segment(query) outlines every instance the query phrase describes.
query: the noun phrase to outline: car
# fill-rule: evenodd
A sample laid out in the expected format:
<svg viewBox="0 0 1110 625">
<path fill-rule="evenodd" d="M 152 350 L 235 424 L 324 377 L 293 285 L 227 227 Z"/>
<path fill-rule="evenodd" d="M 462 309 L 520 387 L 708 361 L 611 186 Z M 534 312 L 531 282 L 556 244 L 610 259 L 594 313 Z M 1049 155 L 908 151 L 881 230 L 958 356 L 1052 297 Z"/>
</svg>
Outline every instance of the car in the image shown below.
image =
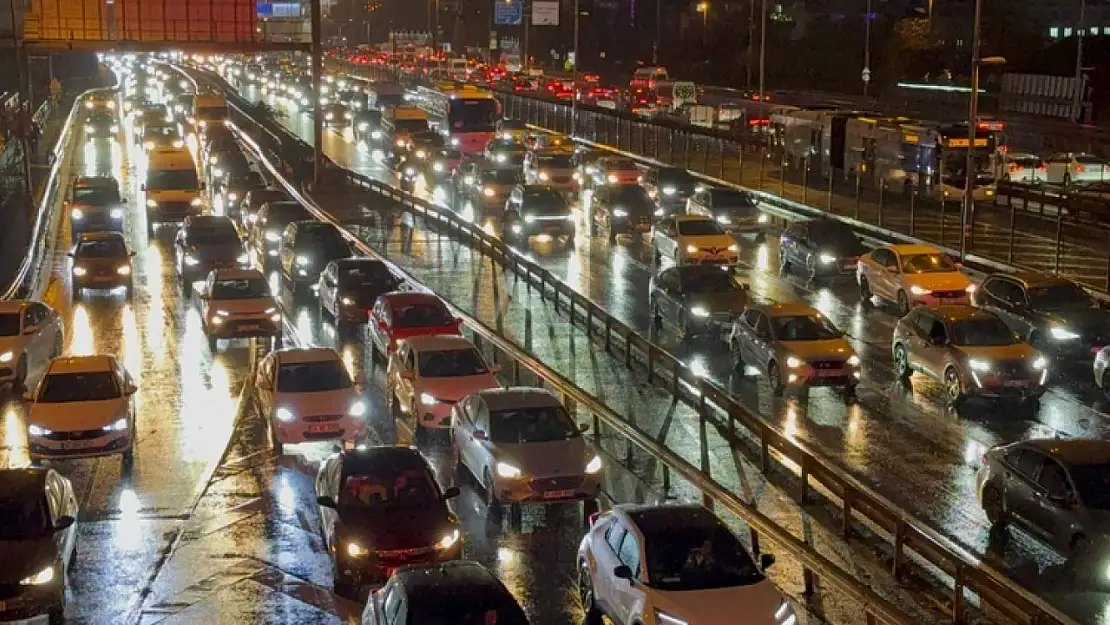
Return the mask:
<svg viewBox="0 0 1110 625">
<path fill-rule="evenodd" d="M 213 188 L 218 188 L 224 184 L 228 176 L 252 171 L 251 165 L 241 150 L 237 147 L 211 152 L 208 158 L 208 171 Z"/>
<path fill-rule="evenodd" d="M 216 190 L 223 196 L 224 214 L 236 220 L 242 220 L 241 212 L 244 200 L 251 192 L 260 192 L 268 189 L 267 183 L 260 173 L 252 170 L 231 174 L 226 178 L 221 188 Z M 265 197 L 265 193 L 259 193 L 260 198 Z M 284 199 L 284 193 L 282 196 L 273 199 Z"/>
<path fill-rule="evenodd" d="M 317 441 L 359 441 L 367 432 L 368 405 L 362 400 L 340 355 L 333 348 L 286 348 L 270 352 L 259 364 L 255 373 L 254 390 L 257 412 L 267 421 L 271 446 L 278 455 L 283 454 L 285 445 Z"/>
<path fill-rule="evenodd" d="M 94 354 L 90 355 L 56 357 L 50 362 L 35 390 L 25 392 L 22 399 L 29 403 L 26 416 L 28 448 L 32 459 L 86 458 L 121 454 L 124 467 L 129 468 L 133 463 L 136 438 L 136 411 L 133 397 L 138 389 L 131 376 L 113 354 Z"/>
<path fill-rule="evenodd" d="M 507 387 L 477 391 L 456 403 L 451 415 L 451 437 L 458 477 L 472 476 L 481 490 L 492 515 L 500 515 L 502 504 L 509 505 L 514 525 L 520 517 L 522 503 L 548 503 L 583 500 L 588 514 L 596 507 L 601 490 L 602 460 L 595 447 L 582 436 L 586 428 L 574 422 L 557 395 L 546 389 L 527 387 Z"/>
<path fill-rule="evenodd" d="M 495 574 L 477 562 L 467 561 L 455 561 L 429 565 L 407 565 L 395 570 L 386 585 L 371 594 L 362 612 L 361 625 L 391 625 L 398 623 L 479 623 L 502 625 L 528 625 L 528 618 L 512 594 Z"/>
<path fill-rule="evenodd" d="M 92 232 L 81 234 L 67 255 L 72 260 L 71 275 L 73 294 L 77 298 L 83 289 L 111 289 L 123 287 L 128 298 L 133 297 L 132 266 L 132 258 L 135 252 L 129 251 L 122 234 L 118 232 Z"/>
<path fill-rule="evenodd" d="M 1007 181 L 1026 183 L 1040 183 L 1046 181 L 1047 171 L 1047 165 L 1042 158 L 1034 154 L 1009 152 L 1004 154 L 1000 164 L 1001 174 L 998 178 Z"/>
<path fill-rule="evenodd" d="M 246 191 L 241 197 L 237 198 L 238 210 L 240 221 L 240 228 L 249 234 L 258 219 L 258 213 L 262 206 L 269 202 L 290 201 L 289 196 L 284 190 L 276 187 L 269 186 L 264 188 L 257 188 Z"/>
<path fill-rule="evenodd" d="M 188 216 L 175 236 L 174 245 L 175 268 L 186 298 L 192 295 L 194 282 L 206 278 L 212 270 L 245 267 L 250 261 L 235 223 L 227 216 L 216 215 Z"/>
<path fill-rule="evenodd" d="M 480 352 L 469 339 L 461 336 L 418 336 L 400 341 L 397 348 L 389 357 L 386 372 L 386 380 L 390 390 L 390 402 L 392 415 L 395 421 L 411 421 L 414 439 L 421 443 L 430 431 L 449 431 L 452 409 L 457 402 L 476 391 L 502 386 L 497 378 L 501 366 L 488 364 Z"/>
<path fill-rule="evenodd" d="M 393 273 L 385 263 L 379 260 L 368 258 L 345 258 L 329 262 L 320 276 L 317 287 L 318 298 L 321 316 L 327 315 L 332 317 L 340 328 L 352 323 L 363 324 L 368 322 L 371 309 L 380 295 L 397 290 L 405 282 Z"/>
<path fill-rule="evenodd" d="M 841 390 L 849 401 L 855 397 L 855 388 L 862 377 L 861 360 L 844 336 L 824 314 L 802 301 L 790 301 L 775 303 L 753 303 L 733 324 L 727 340 L 734 371 L 743 374 L 750 365 L 766 377 L 773 393 L 778 397 L 788 389 L 806 392 L 813 387 L 831 387 Z"/>
<path fill-rule="evenodd" d="M 521 141 L 515 138 L 497 138 L 488 142 L 482 154 L 486 160 L 499 166 L 504 167 L 514 166 L 518 167 L 522 165 L 528 149 Z"/>
<path fill-rule="evenodd" d="M 279 255 L 282 276 L 296 294 L 302 287 L 317 284 L 323 270 L 331 261 L 352 256 L 353 252 L 349 243 L 337 227 L 330 223 L 313 220 L 302 220 L 289 223 L 283 233 Z"/>
<path fill-rule="evenodd" d="M 352 121 L 355 131 L 355 140 L 361 145 L 368 145 L 371 141 L 375 142 L 379 142 L 384 138 L 381 125 L 382 118 L 381 111 L 374 109 L 366 109 L 356 113 Z"/>
<path fill-rule="evenodd" d="M 739 245 L 721 226 L 714 218 L 698 215 L 679 215 L 662 219 L 653 226 L 650 234 L 653 250 L 653 258 L 656 266 L 660 266 L 663 258 L 671 259 L 676 265 L 689 264 L 710 264 L 732 266 L 738 262 Z"/>
<path fill-rule="evenodd" d="M 353 112 L 348 111 L 346 106 L 338 103 L 333 103 L 325 106 L 323 110 L 325 124 L 332 127 L 343 128 L 350 126 L 353 120 L 354 116 Z"/>
<path fill-rule="evenodd" d="M 323 538 L 333 561 L 334 589 L 339 596 L 353 597 L 363 585 L 381 586 L 399 566 L 452 561 L 460 557 L 463 543 L 458 521 L 446 502 L 460 493 L 457 487 L 441 488 L 427 459 L 415 448 L 392 446 L 373 446 L 338 452 L 322 462 L 314 483 Z"/>
<path fill-rule="evenodd" d="M 146 103 L 136 111 L 133 111 L 133 116 L 132 125 L 134 133 L 134 137 L 136 141 L 140 141 L 147 125 L 159 125 L 159 126 L 173 122 L 173 118 L 163 104 Z"/>
<path fill-rule="evenodd" d="M 281 265 L 279 257 L 283 233 L 290 222 L 305 220 L 310 220 L 314 217 L 299 202 L 291 200 L 281 200 L 264 203 L 256 214 L 257 218 L 253 228 L 251 228 L 247 243 L 249 251 L 255 255 L 256 260 L 263 269 L 267 271 Z"/>
<path fill-rule="evenodd" d="M 120 96 L 116 90 L 103 90 L 92 93 L 88 96 L 85 103 L 86 109 L 93 111 L 100 109 L 105 109 L 112 111 L 116 109 L 117 103 L 117 98 Z"/>
<path fill-rule="evenodd" d="M 946 305 L 933 308 L 917 308 L 904 317 L 896 325 L 891 343 L 895 376 L 905 383 L 915 373 L 921 373 L 943 384 L 948 405 L 955 409 L 970 397 L 1019 400 L 1028 408 L 1035 410 L 1045 390 L 1049 374 L 1048 361 L 991 312 L 969 306 Z"/>
<path fill-rule="evenodd" d="M 566 200 L 556 189 L 545 185 L 519 185 L 512 190 L 506 202 L 503 219 L 504 227 L 503 237 L 517 245 L 527 245 L 534 236 L 539 241 L 551 241 L 562 238 L 564 245 L 572 248 L 576 231 L 573 214 Z"/>
<path fill-rule="evenodd" d="M 652 317 L 652 330 L 658 334 L 663 330 L 664 324 L 672 324 L 678 328 L 684 342 L 700 335 L 722 338 L 731 330 L 734 319 L 744 312 L 748 299 L 748 285 L 740 283 L 730 272 L 713 265 L 685 265 L 669 267 L 651 277 L 649 284 L 649 304 Z"/>
<path fill-rule="evenodd" d="M 612 152 L 598 148 L 594 148 L 587 145 L 580 145 L 575 147 L 571 158 L 571 163 L 574 168 L 573 178 L 578 186 L 579 190 L 583 190 L 589 187 L 595 174 L 599 171 L 597 163 L 601 159 L 610 156 Z"/>
<path fill-rule="evenodd" d="M 70 186 L 69 194 L 65 201 L 65 207 L 70 211 L 70 221 L 71 239 L 76 241 L 83 232 L 109 231 L 123 232 L 126 213 L 126 202 L 121 196 L 118 180 L 111 176 L 78 176 Z"/>
<path fill-rule="evenodd" d="M 218 346 L 218 340 L 248 337 L 259 337 L 272 338 L 276 347 L 281 347 L 283 326 L 279 303 L 272 293 L 268 283 L 260 271 L 253 269 L 212 269 L 206 278 L 199 297 L 199 309 L 210 350 L 215 353 Z"/>
<path fill-rule="evenodd" d="M 609 155 L 598 158 L 594 163 L 594 169 L 592 173 L 585 177 L 585 188 L 595 188 L 608 185 L 640 184 L 643 180 L 643 170 L 630 158 Z"/>
<path fill-rule="evenodd" d="M 113 140 L 117 138 L 119 130 L 118 120 L 113 112 L 107 108 L 93 110 L 86 120 L 84 128 L 87 140 L 106 139 Z"/>
<path fill-rule="evenodd" d="M 1095 155 L 1079 152 L 1065 152 L 1051 155 L 1045 162 L 1046 168 L 1045 179 L 1048 183 L 1059 184 L 1069 186 L 1074 183 L 1082 184 L 1101 181 L 1110 179 L 1110 166 L 1102 159 Z"/>
<path fill-rule="evenodd" d="M 412 159 L 413 163 L 424 163 L 429 162 L 438 151 L 446 148 L 446 144 L 443 135 L 436 131 L 429 130 L 413 133 L 406 145 L 405 154 Z"/>
<path fill-rule="evenodd" d="M 686 214 L 709 216 L 716 219 L 725 231 L 731 233 L 755 233 L 761 239 L 769 224 L 769 216 L 759 210 L 759 203 L 753 195 L 745 191 L 719 188 L 712 188 L 696 192 L 686 200 Z"/>
<path fill-rule="evenodd" d="M 856 274 L 862 303 L 866 306 L 872 304 L 874 296 L 897 304 L 899 315 L 904 317 L 914 306 L 929 306 L 967 304 L 976 287 L 967 275 L 961 272 L 961 267 L 946 254 L 935 247 L 923 244 L 895 244 L 877 248 L 859 257 Z"/>
<path fill-rule="evenodd" d="M 28 381 L 36 379 L 49 363 L 51 359 L 61 355 L 64 345 L 64 323 L 56 310 L 40 300 L 0 300 L 0 385 L 10 384 L 17 393 L 27 388 Z"/>
<path fill-rule="evenodd" d="M 525 136 L 529 131 L 528 124 L 522 120 L 505 118 L 497 122 L 496 127 L 497 138 L 500 139 L 514 141 L 522 141 Z"/>
<path fill-rule="evenodd" d="M 161 123 L 148 122 L 144 124 L 141 137 L 141 142 L 144 150 L 148 152 L 159 147 L 170 147 L 179 149 L 184 147 L 184 142 L 182 138 L 177 124 L 165 122 Z"/>
<path fill-rule="evenodd" d="M 673 625 L 692 622 L 701 625 L 793 625 L 798 621 L 790 602 L 765 575 L 776 559 L 770 554 L 761 554 L 758 563 L 725 523 L 702 505 L 669 503 L 652 505 L 618 504 L 609 511 L 597 516 L 579 545 L 577 557 L 579 591 L 587 625 L 600 625 L 604 614 L 615 625 Z"/>
<path fill-rule="evenodd" d="M 850 227 L 833 219 L 820 218 L 808 221 L 792 222 L 780 235 L 780 269 L 785 274 L 797 273 L 811 280 L 821 278 L 848 275 L 855 276 L 860 256 L 867 252 L 867 248 L 862 244 Z"/>
<path fill-rule="evenodd" d="M 610 242 L 614 242 L 619 234 L 640 235 L 650 232 L 654 218 L 658 210 L 645 189 L 639 185 L 630 184 L 626 185 L 615 185 L 598 188 L 587 195 L 587 212 L 596 229 L 603 227 Z"/>
<path fill-rule="evenodd" d="M 677 167 L 650 167 L 645 171 L 643 185 L 649 195 L 663 212 L 660 216 L 679 214 L 685 211 L 687 198 L 705 189 L 705 185 L 701 184 L 688 170 Z"/>
<path fill-rule="evenodd" d="M 411 337 L 429 335 L 460 335 L 461 319 L 454 317 L 441 299 L 434 294 L 410 291 L 394 291 L 378 297 L 371 311 L 369 326 L 369 333 L 372 345 L 373 355 L 379 354 L 384 358 L 388 358 L 396 348 L 398 341 Z"/>
<path fill-rule="evenodd" d="M 1105 346 L 1110 345 L 1110 312 L 1102 308 L 1087 291 L 1067 278 L 1034 272 L 1001 272 L 988 275 L 972 295 L 972 305 L 996 314 L 1008 326 L 1041 353 L 1056 359 L 1085 363 L 1090 362 Z"/>
<path fill-rule="evenodd" d="M 537 150 L 533 149 L 526 154 L 523 167 L 524 177 L 527 184 L 541 184 L 550 186 L 564 192 L 576 189 L 577 185 L 573 177 L 574 169 L 571 163 L 573 153 L 565 149 L 549 149 Z"/>
<path fill-rule="evenodd" d="M 5 588 L 5 599 L 0 604 L 0 621 L 20 623 L 43 622 L 55 625 L 65 623 L 66 592 L 70 572 L 76 563 L 78 535 L 77 522 L 79 507 L 71 482 L 54 469 L 41 467 L 13 468 L 0 469 L 0 512 L 5 520 L 4 528 L 0 535 L 0 551 L 4 556 L 6 573 L 0 579 Z"/>
<path fill-rule="evenodd" d="M 509 194 L 516 185 L 523 183 L 523 175 L 518 167 L 499 167 L 494 164 L 480 161 L 463 161 L 456 170 L 454 183 L 456 200 L 460 203 L 469 202 L 473 204 L 475 211 L 484 215 L 490 209 L 503 208 Z"/>
<path fill-rule="evenodd" d="M 1084 568 L 1089 575 L 1104 578 L 1106 547 L 1110 534 L 1105 512 L 1110 506 L 1110 443 L 1103 440 L 1054 438 L 1050 439 L 1032 439 L 994 447 L 984 454 L 976 476 L 976 494 L 993 531 L 1004 531 L 1009 526 L 1020 527 Z"/>
</svg>

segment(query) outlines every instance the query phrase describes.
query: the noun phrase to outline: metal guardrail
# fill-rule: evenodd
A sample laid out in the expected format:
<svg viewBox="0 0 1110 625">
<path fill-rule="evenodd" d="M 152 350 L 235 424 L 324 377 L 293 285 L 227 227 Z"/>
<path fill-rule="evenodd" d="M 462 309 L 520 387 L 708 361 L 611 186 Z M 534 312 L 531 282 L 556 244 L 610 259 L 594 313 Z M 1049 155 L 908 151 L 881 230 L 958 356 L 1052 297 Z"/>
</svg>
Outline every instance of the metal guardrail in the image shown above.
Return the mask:
<svg viewBox="0 0 1110 625">
<path fill-rule="evenodd" d="M 513 272 L 552 303 L 557 311 L 562 305 L 571 320 L 585 329 L 588 336 L 614 355 L 622 358 L 628 367 L 646 371 L 649 383 L 669 388 L 674 396 L 696 409 L 704 425 L 707 420 L 735 437 L 741 427 L 760 444 L 761 470 L 769 472 L 773 461 L 801 479 L 800 499 L 806 503 L 814 493 L 828 497 L 841 511 L 841 529 L 845 537 L 860 534 L 859 528 L 866 528 L 869 534 L 886 539 L 895 578 L 901 576 L 913 563 L 930 565 L 947 577 L 947 594 L 952 607 L 953 623 L 963 622 L 973 595 L 982 609 L 992 609 L 1018 622 L 1074 624 L 1073 620 L 875 492 L 824 457 L 734 401 L 725 390 L 695 373 L 684 363 L 614 317 L 548 271 L 532 263 L 504 243 L 452 212 L 414 197 L 391 186 L 348 171 L 350 182 L 388 199 L 427 222 L 435 225 Z M 700 479 L 711 480 L 707 459 L 700 469 Z M 239 100 L 241 106 L 232 106 L 245 116 L 245 102 Z M 227 94 L 236 100 L 239 96 L 229 89 Z"/>
</svg>

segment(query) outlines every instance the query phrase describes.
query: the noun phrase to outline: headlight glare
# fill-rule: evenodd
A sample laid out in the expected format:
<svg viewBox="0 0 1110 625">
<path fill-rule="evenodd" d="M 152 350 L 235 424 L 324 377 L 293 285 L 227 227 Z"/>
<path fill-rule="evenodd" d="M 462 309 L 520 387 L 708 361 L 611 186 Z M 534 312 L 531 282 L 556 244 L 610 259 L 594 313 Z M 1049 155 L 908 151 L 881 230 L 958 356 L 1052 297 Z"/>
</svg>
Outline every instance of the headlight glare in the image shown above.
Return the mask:
<svg viewBox="0 0 1110 625">
<path fill-rule="evenodd" d="M 31 436 L 39 437 L 48 435 L 52 433 L 52 431 L 37 425 L 32 424 L 28 426 L 28 434 Z"/>
<path fill-rule="evenodd" d="M 602 460 L 599 455 L 595 455 L 587 464 L 585 468 L 585 472 L 592 475 L 597 473 L 601 470 L 602 466 Z"/>
<path fill-rule="evenodd" d="M 286 422 L 292 422 L 295 418 L 295 416 L 291 410 L 287 408 L 283 407 L 278 407 L 275 412 L 275 416 L 279 421 Z"/>
<path fill-rule="evenodd" d="M 71 212 L 71 218 L 75 221 L 79 221 L 83 219 L 84 215 L 83 209 L 78 208 L 74 208 Z"/>
<path fill-rule="evenodd" d="M 523 472 L 520 469 L 512 465 L 502 462 L 497 462 L 496 469 L 498 475 L 503 478 L 512 479 L 519 478 Z"/>
<path fill-rule="evenodd" d="M 358 417 L 360 418 L 366 416 L 367 408 L 365 403 L 361 401 L 355 401 L 349 408 L 348 414 L 353 417 Z"/>
<path fill-rule="evenodd" d="M 4 363 L 12 361 L 14 357 L 14 353 L 11 351 L 7 351 L 0 354 L 0 363 Z"/>
<path fill-rule="evenodd" d="M 361 558 L 366 556 L 370 553 L 369 549 L 365 548 L 354 542 L 348 542 L 346 548 L 347 555 L 352 558 Z"/>
<path fill-rule="evenodd" d="M 1051 336 L 1056 340 L 1073 340 L 1079 338 L 1080 335 L 1064 327 L 1057 326 L 1050 329 Z"/>
<path fill-rule="evenodd" d="M 427 406 L 436 406 L 439 402 L 435 397 L 428 393 L 420 393 L 420 401 L 422 405 Z"/>
<path fill-rule="evenodd" d="M 445 550 L 449 549 L 459 542 L 460 534 L 459 529 L 453 529 L 450 533 L 444 536 L 436 545 L 437 549 Z"/>
<path fill-rule="evenodd" d="M 853 355 L 847 360 L 847 364 L 851 366 L 860 366 L 861 360 L 858 355 Z"/>
<path fill-rule="evenodd" d="M 685 249 L 688 254 L 692 254 L 697 252 L 698 250 L 697 246 L 690 244 L 692 245 L 687 245 Z"/>
<path fill-rule="evenodd" d="M 837 257 L 831 254 L 825 253 L 821 253 L 819 256 L 819 261 L 823 264 L 831 264 L 837 261 Z"/>
<path fill-rule="evenodd" d="M 695 306 L 691 308 L 691 314 L 696 317 L 703 318 L 708 317 L 710 313 L 705 307 L 699 306 Z"/>
<path fill-rule="evenodd" d="M 1038 371 L 1047 368 L 1047 360 L 1042 356 L 1036 358 L 1032 364 L 1033 368 Z"/>
<path fill-rule="evenodd" d="M 128 424 L 126 419 L 121 418 L 109 425 L 104 427 L 103 430 L 108 432 L 115 431 L 123 431 L 128 429 Z"/>
<path fill-rule="evenodd" d="M 914 295 L 927 295 L 933 292 L 929 289 L 914 285 L 910 287 L 910 292 Z"/>
<path fill-rule="evenodd" d="M 968 359 L 968 365 L 972 370 L 980 372 L 985 372 L 990 370 L 991 366 L 989 362 L 984 360 L 978 359 Z"/>
<path fill-rule="evenodd" d="M 798 368 L 804 365 L 805 363 L 804 361 L 794 356 L 790 356 L 786 359 L 786 363 L 789 368 Z"/>
<path fill-rule="evenodd" d="M 129 265 L 123 265 L 117 268 L 117 273 L 122 276 L 130 275 L 132 270 Z"/>
<path fill-rule="evenodd" d="M 55 574 L 55 568 L 51 564 L 35 575 L 25 578 L 19 583 L 22 585 L 43 585 L 53 581 Z"/>
</svg>

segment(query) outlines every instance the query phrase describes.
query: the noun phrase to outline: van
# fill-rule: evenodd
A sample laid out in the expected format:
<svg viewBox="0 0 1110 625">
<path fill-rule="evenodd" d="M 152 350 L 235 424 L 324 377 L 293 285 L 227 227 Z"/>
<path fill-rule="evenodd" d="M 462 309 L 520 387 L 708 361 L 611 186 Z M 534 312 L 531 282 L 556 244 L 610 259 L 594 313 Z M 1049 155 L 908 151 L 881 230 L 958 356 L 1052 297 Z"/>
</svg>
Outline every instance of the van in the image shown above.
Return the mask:
<svg viewBox="0 0 1110 625">
<path fill-rule="evenodd" d="M 203 214 L 204 210 L 201 196 L 204 186 L 199 179 L 196 166 L 190 153 L 187 148 L 156 147 L 149 153 L 146 177 L 141 189 L 146 193 L 147 232 L 149 237 L 153 237 L 159 225 L 167 223 L 182 223 L 186 217 Z"/>
</svg>

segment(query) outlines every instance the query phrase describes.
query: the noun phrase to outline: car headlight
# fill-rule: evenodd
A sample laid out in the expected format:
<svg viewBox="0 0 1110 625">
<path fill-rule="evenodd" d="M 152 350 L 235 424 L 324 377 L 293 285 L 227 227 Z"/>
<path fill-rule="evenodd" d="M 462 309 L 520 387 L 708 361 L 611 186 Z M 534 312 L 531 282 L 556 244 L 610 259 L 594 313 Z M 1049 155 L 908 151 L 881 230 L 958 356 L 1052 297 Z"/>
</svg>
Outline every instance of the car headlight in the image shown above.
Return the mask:
<svg viewBox="0 0 1110 625">
<path fill-rule="evenodd" d="M 86 275 L 87 271 L 82 267 L 76 265 L 73 269 L 73 274 L 78 277 Z"/>
<path fill-rule="evenodd" d="M 1038 357 L 1033 361 L 1032 366 L 1037 371 L 1044 370 L 1047 366 L 1047 360 L 1043 357 Z"/>
<path fill-rule="evenodd" d="M 154 141 L 145 141 L 143 145 L 145 149 L 149 151 L 154 149 L 155 145 Z"/>
<path fill-rule="evenodd" d="M 281 238 L 279 234 L 275 232 L 271 231 L 265 234 L 265 239 L 270 242 L 279 242 Z"/>
<path fill-rule="evenodd" d="M 547 181 L 550 179 L 550 175 L 548 172 L 544 171 L 539 171 L 538 176 L 539 180 L 543 181 Z"/>
<path fill-rule="evenodd" d="M 697 252 L 698 248 L 694 245 L 687 245 L 685 249 L 687 253 L 692 254 Z"/>
<path fill-rule="evenodd" d="M 394 143 L 395 147 L 405 147 L 405 143 L 403 139 L 396 139 Z"/>
<path fill-rule="evenodd" d="M 613 215 L 616 217 L 627 217 L 629 213 L 625 210 L 617 208 L 613 210 Z"/>
<path fill-rule="evenodd" d="M 85 127 L 85 131 L 86 133 L 90 133 L 94 132 L 94 126 L 88 123 Z"/>
<path fill-rule="evenodd" d="M 110 218 L 115 219 L 122 219 L 124 216 L 124 210 L 120 208 L 114 208 L 109 211 Z"/>
<path fill-rule="evenodd" d="M 278 310 L 277 307 L 268 307 L 264 312 L 264 314 L 270 314 L 277 313 Z"/>
<path fill-rule="evenodd" d="M 84 216 L 83 210 L 78 208 L 74 208 L 71 212 L 71 219 L 78 221 L 82 220 Z"/>
<path fill-rule="evenodd" d="M 586 465 L 585 472 L 592 475 L 598 473 L 601 469 L 603 465 L 602 460 L 599 455 L 595 455 Z"/>
<path fill-rule="evenodd" d="M 275 416 L 279 421 L 286 422 L 291 422 L 295 419 L 295 415 L 290 409 L 283 407 L 279 407 L 275 412 Z"/>
<path fill-rule="evenodd" d="M 701 306 L 695 306 L 691 308 L 691 313 L 694 317 L 705 318 L 709 316 L 709 311 L 705 308 Z"/>
<path fill-rule="evenodd" d="M 238 194 L 234 192 L 230 192 L 228 195 L 228 200 L 232 202 L 237 201 L 238 199 Z"/>
<path fill-rule="evenodd" d="M 349 557 L 354 558 L 361 558 L 369 555 L 370 550 L 354 542 L 348 542 L 346 546 L 346 552 Z"/>
<path fill-rule="evenodd" d="M 453 529 L 450 533 L 444 536 L 436 545 L 437 548 L 443 550 L 449 549 L 459 542 L 460 534 L 459 529 Z"/>
<path fill-rule="evenodd" d="M 695 192 L 699 193 L 704 191 L 708 188 L 704 185 L 699 184 L 695 186 Z"/>
<path fill-rule="evenodd" d="M 659 208 L 654 211 L 654 216 L 658 217 L 662 217 L 666 214 L 665 213 L 664 209 L 660 208 Z"/>
<path fill-rule="evenodd" d="M 502 153 L 498 153 L 495 157 L 496 162 L 500 163 L 504 163 L 508 160 L 506 155 Z"/>
<path fill-rule="evenodd" d="M 326 113 L 325 118 L 325 119 L 329 121 L 333 120 L 334 116 L 332 112 Z"/>
<path fill-rule="evenodd" d="M 20 583 L 22 585 L 42 585 L 52 582 L 55 576 L 55 568 L 51 564 L 35 575 L 22 579 Z"/>
<path fill-rule="evenodd" d="M 739 252 L 739 246 L 736 244 L 730 244 L 727 249 L 730 252 Z"/>
<path fill-rule="evenodd" d="M 120 128 L 116 125 L 112 125 L 110 128 L 110 132 L 113 133 L 118 133 L 119 129 Z M 114 107 L 110 107 L 108 108 L 112 108 Z"/>
<path fill-rule="evenodd" d="M 108 432 L 117 431 L 123 431 L 128 429 L 128 424 L 126 418 L 121 418 L 109 425 L 104 427 L 103 430 Z"/>
<path fill-rule="evenodd" d="M 798 368 L 804 365 L 805 361 L 793 356 L 789 356 L 786 360 L 786 363 L 789 368 Z"/>
<path fill-rule="evenodd" d="M 981 372 L 985 372 L 991 370 L 991 366 L 989 362 L 983 360 L 977 359 L 968 359 L 968 365 L 972 370 Z"/>
<path fill-rule="evenodd" d="M 819 261 L 823 264 L 831 264 L 837 261 L 837 257 L 833 255 L 826 253 L 821 253 L 819 256 Z"/>
<path fill-rule="evenodd" d="M 715 218 L 720 224 L 727 225 L 731 223 L 731 222 L 730 218 L 724 215 L 719 216 Z"/>
<path fill-rule="evenodd" d="M 667 196 L 671 196 L 677 194 L 677 189 L 672 186 L 667 186 L 662 189 L 663 195 Z"/>
<path fill-rule="evenodd" d="M 32 424 L 28 426 L 28 433 L 30 436 L 39 437 L 46 436 L 52 434 L 52 431 L 37 425 Z"/>
<path fill-rule="evenodd" d="M 615 184 L 618 182 L 619 178 L 614 174 L 609 174 L 606 179 L 611 184 Z"/>
<path fill-rule="evenodd" d="M 209 163 L 210 165 L 214 165 L 218 162 L 218 158 L 214 156 L 213 156 L 209 158 Z"/>
<path fill-rule="evenodd" d="M 304 256 L 297 256 L 295 260 L 297 265 L 302 266 L 307 266 L 310 261 L 308 257 Z"/>
<path fill-rule="evenodd" d="M 190 201 L 190 206 L 194 207 L 198 207 L 202 205 L 202 200 L 198 197 L 199 198 L 195 198 Z"/>
<path fill-rule="evenodd" d="M 757 223 L 763 224 L 768 223 L 769 219 L 769 216 L 765 214 L 760 214 L 757 219 Z"/>
<path fill-rule="evenodd" d="M 358 130 L 361 131 L 365 131 L 368 127 L 368 123 L 366 122 L 359 122 L 357 126 Z"/>
<path fill-rule="evenodd" d="M 1080 335 L 1064 327 L 1057 326 L 1050 329 L 1051 336 L 1056 340 L 1073 340 L 1078 339 Z"/>
<path fill-rule="evenodd" d="M 411 167 L 407 167 L 404 171 L 404 175 L 409 177 L 413 177 L 416 173 L 415 169 Z"/>
<path fill-rule="evenodd" d="M 440 161 L 435 161 L 432 166 L 434 171 L 438 173 L 442 173 L 445 169 L 444 164 Z"/>
<path fill-rule="evenodd" d="M 220 168 L 214 168 L 213 171 L 213 176 L 217 178 L 219 178 L 223 176 L 224 175 L 224 171 Z"/>
<path fill-rule="evenodd" d="M 450 140 L 450 144 L 453 146 L 457 146 L 460 145 L 460 139 L 457 137 L 452 137 Z"/>
<path fill-rule="evenodd" d="M 10 350 L 0 354 L 0 363 L 4 363 L 12 361 L 14 357 L 14 353 Z"/>
<path fill-rule="evenodd" d="M 123 265 L 117 268 L 117 274 L 125 276 L 131 274 L 132 270 L 129 265 Z"/>
<path fill-rule="evenodd" d="M 520 477 L 522 475 L 522 471 L 518 468 L 512 465 L 502 462 L 497 462 L 496 469 L 498 475 L 503 478 L 512 479 Z"/>
<path fill-rule="evenodd" d="M 910 292 L 915 295 L 920 295 L 918 296 L 930 294 L 932 291 L 928 289 L 915 285 L 910 287 Z"/>
<path fill-rule="evenodd" d="M 847 360 L 847 364 L 851 366 L 860 366 L 861 360 L 858 355 L 853 355 Z"/>
<path fill-rule="evenodd" d="M 230 316 L 231 313 L 229 311 L 221 309 L 219 309 L 214 311 L 216 316 L 225 317 Z"/>
<path fill-rule="evenodd" d="M 420 394 L 420 401 L 422 405 L 427 406 L 435 406 L 440 402 L 435 397 L 430 394 L 425 392 Z"/>
<path fill-rule="evenodd" d="M 191 255 L 187 255 L 184 257 L 184 261 L 187 266 L 195 266 L 199 264 L 199 260 L 195 256 Z"/>
<path fill-rule="evenodd" d="M 376 140 L 380 140 L 382 138 L 382 134 L 381 131 L 375 130 L 371 132 L 371 138 Z"/>
<path fill-rule="evenodd" d="M 418 159 L 422 159 L 426 158 L 427 154 L 426 150 L 421 149 L 417 150 L 415 154 Z"/>
<path fill-rule="evenodd" d="M 522 233 L 522 227 L 518 224 L 514 224 L 511 228 L 512 232 L 518 234 Z"/>
<path fill-rule="evenodd" d="M 483 189 L 483 195 L 487 197 L 494 197 L 495 195 L 495 191 L 492 187 L 488 186 Z"/>
<path fill-rule="evenodd" d="M 149 208 L 157 208 L 158 204 L 156 201 L 152 199 L 148 199 L 145 205 Z"/>
<path fill-rule="evenodd" d="M 655 611 L 655 621 L 657 625 L 689 625 L 687 621 L 670 615 L 657 609 Z"/>
<path fill-rule="evenodd" d="M 355 401 L 350 407 L 348 412 L 349 416 L 360 418 L 365 416 L 367 411 L 367 407 L 365 403 L 361 401 Z"/>
</svg>

